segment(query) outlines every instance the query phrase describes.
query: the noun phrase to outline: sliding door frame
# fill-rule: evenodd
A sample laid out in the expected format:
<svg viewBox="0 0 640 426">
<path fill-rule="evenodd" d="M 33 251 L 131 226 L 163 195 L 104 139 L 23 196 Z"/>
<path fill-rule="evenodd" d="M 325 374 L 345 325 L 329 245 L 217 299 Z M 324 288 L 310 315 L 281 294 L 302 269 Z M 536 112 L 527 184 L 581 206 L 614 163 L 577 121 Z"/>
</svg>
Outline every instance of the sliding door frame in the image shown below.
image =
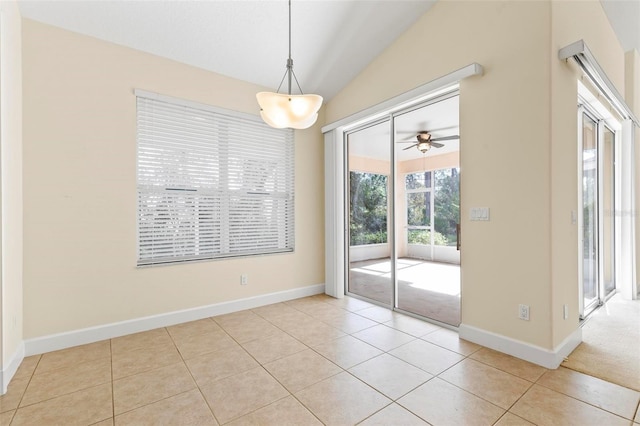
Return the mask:
<svg viewBox="0 0 640 426">
<path fill-rule="evenodd" d="M 421 85 L 409 91 L 383 101 L 377 104 L 331 123 L 323 126 L 321 130 L 324 135 L 325 181 L 325 293 L 336 298 L 344 297 L 345 262 L 344 241 L 347 232 L 344 214 L 344 179 L 345 173 L 343 133 L 362 123 L 397 110 L 455 89 L 459 89 L 460 81 L 469 77 L 482 75 L 484 71 L 483 67 L 476 62 Z"/>
<path fill-rule="evenodd" d="M 578 108 L 578 197 L 578 248 L 579 316 L 582 321 L 596 309 L 617 293 L 616 289 L 607 294 L 604 283 L 604 261 L 605 257 L 604 238 L 604 203 L 603 199 L 604 191 L 604 135 L 605 129 L 613 133 L 613 193 L 611 194 L 614 199 L 612 217 L 614 222 L 613 227 L 613 256 L 612 263 L 614 282 L 619 277 L 620 265 L 619 253 L 621 225 L 617 217 L 616 212 L 620 211 L 619 167 L 617 166 L 620 153 L 618 143 L 620 132 L 614 129 L 593 109 L 589 107 L 586 101 L 580 98 Z M 584 184 L 583 180 L 584 166 L 583 156 L 584 142 L 584 120 L 585 116 L 595 123 L 596 169 L 596 186 L 597 190 L 595 198 L 596 206 L 596 262 L 597 268 L 596 299 L 586 307 L 584 301 L 584 215 L 583 196 Z"/>
<path fill-rule="evenodd" d="M 393 310 L 428 320 L 450 328 L 450 324 L 443 323 L 434 318 L 424 317 L 417 313 L 406 311 L 398 307 L 399 300 L 397 276 L 397 243 L 398 227 L 407 225 L 396 222 L 396 185 L 404 184 L 404 176 L 398 176 L 396 157 L 396 145 L 395 122 L 398 117 L 416 110 L 456 97 L 461 96 L 458 85 L 435 95 L 410 104 L 406 104 L 368 121 L 361 121 L 358 126 L 351 127 L 342 131 L 343 182 L 342 201 L 344 208 L 345 233 L 344 240 L 344 294 L 365 300 L 371 303 L 382 305 Z M 350 136 L 371 127 L 385 123 L 388 125 L 388 131 L 389 164 L 387 186 L 387 242 L 389 250 L 391 296 L 388 304 L 351 291 L 350 290 L 351 268 L 351 243 L 350 228 L 351 208 L 350 179 L 351 167 L 349 162 L 350 154 Z M 428 192 L 431 204 L 430 215 L 431 245 L 430 243 L 431 259 L 433 259 L 433 235 L 435 227 L 434 220 L 434 188 L 435 170 L 432 170 L 431 187 Z"/>
<path fill-rule="evenodd" d="M 374 304 L 383 304 L 386 308 L 394 309 L 397 303 L 396 284 L 396 267 L 397 263 L 395 237 L 396 233 L 395 226 L 395 152 L 392 140 L 394 133 L 393 117 L 388 116 L 383 117 L 363 123 L 342 133 L 342 142 L 344 163 L 343 167 L 344 177 L 343 198 L 345 227 L 344 250 L 345 260 L 344 277 L 344 294 L 365 300 Z M 388 142 L 390 146 L 389 158 L 390 163 L 387 181 L 387 243 L 389 247 L 390 274 L 391 297 L 387 304 L 350 291 L 349 287 L 351 263 L 350 236 L 350 212 L 351 208 L 350 191 L 350 174 L 351 170 L 349 162 L 349 135 L 386 122 L 389 126 L 390 137 Z"/>
</svg>

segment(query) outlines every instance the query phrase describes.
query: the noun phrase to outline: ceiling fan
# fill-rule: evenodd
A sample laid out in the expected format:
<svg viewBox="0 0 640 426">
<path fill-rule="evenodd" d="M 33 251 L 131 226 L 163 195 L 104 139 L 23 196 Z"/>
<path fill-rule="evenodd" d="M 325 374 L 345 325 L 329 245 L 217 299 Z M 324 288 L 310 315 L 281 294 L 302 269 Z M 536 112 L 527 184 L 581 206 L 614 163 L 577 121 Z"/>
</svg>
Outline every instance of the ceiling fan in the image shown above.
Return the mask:
<svg viewBox="0 0 640 426">
<path fill-rule="evenodd" d="M 417 142 L 411 141 L 400 141 L 396 143 L 414 143 L 408 147 L 407 147 L 402 150 L 407 150 L 416 147 L 420 152 L 425 153 L 431 149 L 431 147 L 440 148 L 445 146 L 437 141 L 442 141 L 459 139 L 459 135 L 455 135 L 435 138 L 432 138 L 432 135 L 427 131 L 419 131 L 416 136 Z"/>
</svg>

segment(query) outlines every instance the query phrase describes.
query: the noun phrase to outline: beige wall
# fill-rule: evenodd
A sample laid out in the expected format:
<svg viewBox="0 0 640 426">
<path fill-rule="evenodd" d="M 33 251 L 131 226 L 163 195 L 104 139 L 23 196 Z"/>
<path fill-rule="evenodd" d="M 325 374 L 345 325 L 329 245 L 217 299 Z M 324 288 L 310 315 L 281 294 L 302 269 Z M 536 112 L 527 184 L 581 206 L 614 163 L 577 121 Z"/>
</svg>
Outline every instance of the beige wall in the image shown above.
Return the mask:
<svg viewBox="0 0 640 426">
<path fill-rule="evenodd" d="M 461 182 L 462 270 L 462 323 L 547 349 L 553 349 L 577 328 L 577 229 L 571 222 L 571 210 L 576 210 L 577 170 L 576 75 L 570 65 L 557 59 L 558 48 L 584 38 L 612 80 L 622 91 L 624 82 L 623 55 L 598 1 L 570 2 L 444 1 L 437 3 L 405 33 L 327 105 L 327 121 L 332 122 L 385 100 L 474 62 L 480 63 L 485 68 L 485 75 L 462 81 L 460 87 Z M 476 205 L 491 208 L 491 220 L 487 222 L 470 222 L 468 210 Z M 530 322 L 517 319 L 517 305 L 530 304 Z M 561 318 L 562 304 L 570 304 L 571 318 L 566 321 Z"/>
<path fill-rule="evenodd" d="M 307 286 L 324 282 L 323 149 L 319 126 L 296 133 L 296 253 L 136 269 L 136 116 L 133 90 L 137 88 L 258 115 L 255 93 L 263 88 L 182 64 L 28 20 L 23 20 L 24 96 L 24 248 L 25 260 L 24 281 L 25 339 L 30 338 Z M 240 274 L 248 274 L 249 284 L 240 287 Z"/>
<path fill-rule="evenodd" d="M 0 253 L 2 257 L 0 264 L 2 292 L 1 322 L 2 338 L 2 369 L 6 368 L 8 363 L 12 361 L 22 342 L 23 304 L 23 215 L 22 162 L 22 71 L 21 48 L 21 20 L 16 1 L 1 1 L 0 6 L 0 171 L 1 238 Z"/>
<path fill-rule="evenodd" d="M 625 100 L 637 117 L 640 116 L 640 53 L 635 49 L 625 53 Z"/>
</svg>

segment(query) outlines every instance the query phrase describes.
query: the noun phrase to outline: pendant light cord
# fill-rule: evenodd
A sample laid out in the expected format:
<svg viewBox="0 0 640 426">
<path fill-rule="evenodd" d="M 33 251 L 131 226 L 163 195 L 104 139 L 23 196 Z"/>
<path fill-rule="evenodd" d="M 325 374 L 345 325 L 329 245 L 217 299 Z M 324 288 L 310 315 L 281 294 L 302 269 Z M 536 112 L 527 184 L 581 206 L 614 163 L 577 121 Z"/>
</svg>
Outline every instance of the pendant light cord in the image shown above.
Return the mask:
<svg viewBox="0 0 640 426">
<path fill-rule="evenodd" d="M 288 24 L 289 48 L 288 57 L 292 62 L 291 57 L 291 40 L 292 36 L 291 23 L 291 0 L 289 0 L 288 3 L 288 13 L 289 13 L 288 17 L 289 17 Z"/>
<path fill-rule="evenodd" d="M 304 94 L 293 70 L 293 61 L 291 57 L 291 41 L 292 37 L 291 22 L 291 0 L 288 0 L 288 11 L 289 12 L 288 21 L 289 51 L 285 73 L 276 92 L 279 93 L 285 78 L 288 78 L 288 94 L 291 95 L 292 77 L 293 77 L 300 92 L 300 94 Z"/>
</svg>

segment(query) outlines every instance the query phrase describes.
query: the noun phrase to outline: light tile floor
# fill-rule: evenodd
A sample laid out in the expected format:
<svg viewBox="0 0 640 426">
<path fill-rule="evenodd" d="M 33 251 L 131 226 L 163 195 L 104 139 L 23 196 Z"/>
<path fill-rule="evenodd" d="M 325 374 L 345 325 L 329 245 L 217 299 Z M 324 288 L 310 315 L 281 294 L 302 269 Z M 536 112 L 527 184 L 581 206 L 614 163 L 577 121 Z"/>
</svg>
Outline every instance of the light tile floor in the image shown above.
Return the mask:
<svg viewBox="0 0 640 426">
<path fill-rule="evenodd" d="M 567 369 L 549 370 L 459 339 L 457 333 L 350 298 L 336 299 L 320 295 L 155 330 L 26 358 L 13 379 L 6 394 L 0 398 L 0 425 L 356 425 L 608 425 L 640 425 L 640 393 Z"/>
</svg>

